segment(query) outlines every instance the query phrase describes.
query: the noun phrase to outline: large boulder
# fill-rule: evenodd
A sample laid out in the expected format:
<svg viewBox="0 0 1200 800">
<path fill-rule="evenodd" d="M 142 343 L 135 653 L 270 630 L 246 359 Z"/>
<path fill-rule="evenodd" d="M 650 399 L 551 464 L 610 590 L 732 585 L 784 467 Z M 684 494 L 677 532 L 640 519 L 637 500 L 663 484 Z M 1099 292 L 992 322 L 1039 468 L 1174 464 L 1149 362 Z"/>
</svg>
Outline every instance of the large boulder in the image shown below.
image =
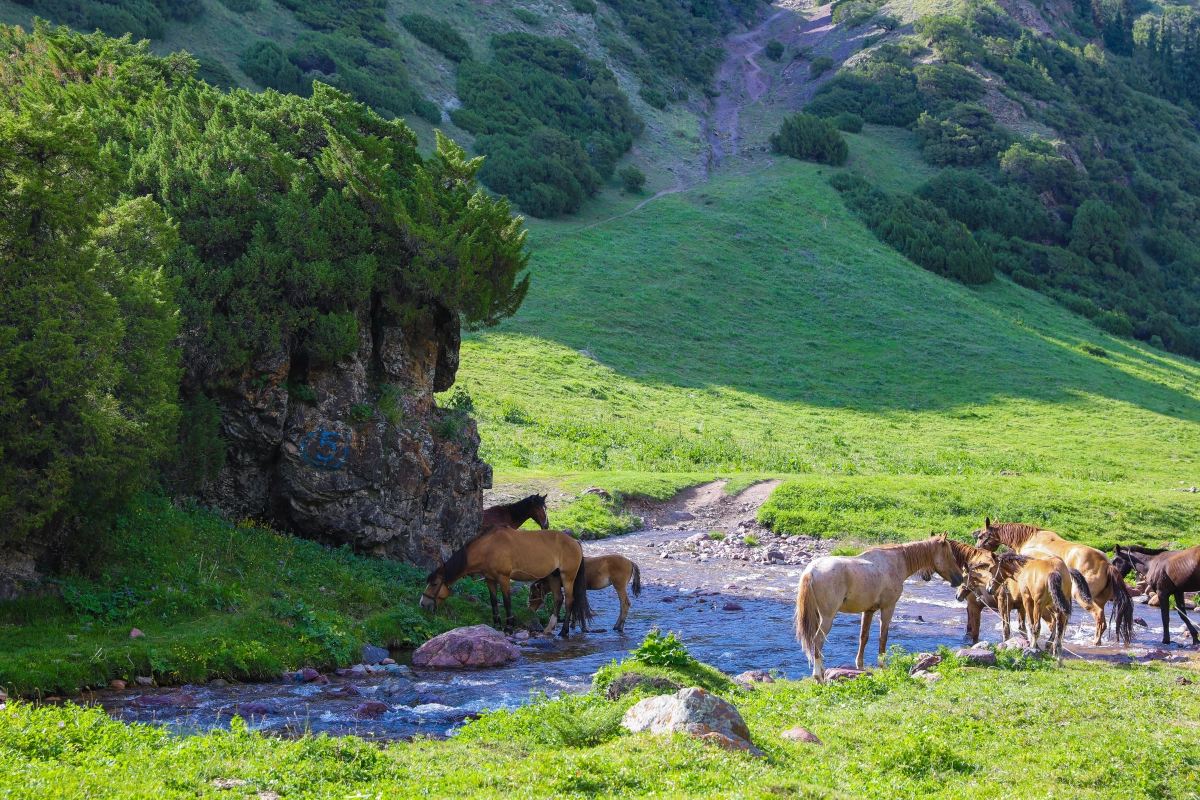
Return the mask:
<svg viewBox="0 0 1200 800">
<path fill-rule="evenodd" d="M 420 667 L 445 668 L 492 667 L 501 665 L 520 658 L 520 650 L 507 640 L 505 636 L 486 625 L 458 628 L 436 636 L 419 647 L 413 655 L 413 665 Z"/>
<path fill-rule="evenodd" d="M 737 709 L 728 701 L 701 688 L 693 687 L 682 689 L 673 695 L 666 695 L 644 699 L 630 708 L 622 719 L 622 726 L 634 733 L 647 732 L 660 735 L 682 732 L 725 748 L 749 753 L 760 757 L 764 755 L 750 740 L 749 730 Z"/>
<path fill-rule="evenodd" d="M 216 397 L 221 409 L 221 431 L 227 445 L 227 460 L 218 478 L 200 491 L 204 499 L 234 516 L 262 517 L 299 534 L 336 544 L 348 543 L 361 552 L 433 566 L 478 533 L 482 512 L 482 491 L 491 486 L 491 468 L 478 457 L 479 435 L 473 420 L 437 407 L 433 395 L 452 386 L 458 365 L 459 323 L 456 315 L 433 309 L 402 326 L 381 324 L 368 309 L 359 309 L 359 349 L 334 364 L 319 364 L 285 346 L 225 382 Z"/>
</svg>

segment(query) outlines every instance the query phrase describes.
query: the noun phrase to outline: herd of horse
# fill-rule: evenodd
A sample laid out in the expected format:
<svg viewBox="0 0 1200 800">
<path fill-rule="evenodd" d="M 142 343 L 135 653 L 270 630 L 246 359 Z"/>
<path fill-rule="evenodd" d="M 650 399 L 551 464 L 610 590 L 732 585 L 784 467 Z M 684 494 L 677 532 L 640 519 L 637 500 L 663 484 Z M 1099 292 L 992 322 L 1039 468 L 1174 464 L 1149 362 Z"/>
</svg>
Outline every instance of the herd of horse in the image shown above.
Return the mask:
<svg viewBox="0 0 1200 800">
<path fill-rule="evenodd" d="M 1010 611 L 1017 610 L 1020 632 L 1033 648 L 1038 648 L 1042 621 L 1048 624 L 1047 650 L 1061 660 L 1062 642 L 1074 600 L 1094 618 L 1096 647 L 1109 627 L 1104 606 L 1112 601 L 1113 641 L 1131 642 L 1133 619 L 1133 595 L 1124 578 L 1134 571 L 1138 586 L 1162 612 L 1163 644 L 1170 644 L 1169 611 L 1172 599 L 1195 645 L 1200 645 L 1200 632 L 1187 617 L 1184 592 L 1200 591 L 1200 546 L 1176 551 L 1117 545 L 1112 561 L 1099 549 L 1066 540 L 1053 531 L 1021 523 L 994 523 L 989 519 L 974 533 L 975 547 L 949 538 L 946 534 L 933 534 L 926 540 L 871 548 L 856 556 L 828 556 L 814 559 L 800 577 L 795 604 L 795 630 L 819 682 L 824 680 L 823 648 L 837 613 L 861 613 L 857 668 L 862 669 L 874 613 L 880 612 L 879 662 L 884 660 L 890 623 L 905 581 L 916 573 L 926 581 L 938 574 L 958 590 L 957 599 L 967 602 L 967 636 L 978 643 L 983 608 L 995 610 L 1002 619 L 1004 639 L 1011 637 Z M 586 633 L 591 613 L 586 592 L 613 586 L 621 600 L 616 630 L 622 632 L 630 605 L 627 587 L 637 596 L 642 588 L 638 565 L 618 554 L 585 558 L 580 543 L 567 532 L 550 530 L 544 495 L 532 495 L 520 501 L 486 509 L 479 535 L 430 573 L 419 605 L 432 611 L 451 594 L 451 586 L 465 575 L 481 574 L 489 589 L 494 625 L 501 627 L 497 591 L 503 599 L 505 631 L 516 626 L 511 603 L 511 581 L 532 581 L 529 605 L 535 612 L 550 598 L 552 605 L 546 632 L 554 630 L 562 608 L 561 636 L 567 637 L 576 623 Z M 531 518 L 540 530 L 520 529 Z"/>
</svg>

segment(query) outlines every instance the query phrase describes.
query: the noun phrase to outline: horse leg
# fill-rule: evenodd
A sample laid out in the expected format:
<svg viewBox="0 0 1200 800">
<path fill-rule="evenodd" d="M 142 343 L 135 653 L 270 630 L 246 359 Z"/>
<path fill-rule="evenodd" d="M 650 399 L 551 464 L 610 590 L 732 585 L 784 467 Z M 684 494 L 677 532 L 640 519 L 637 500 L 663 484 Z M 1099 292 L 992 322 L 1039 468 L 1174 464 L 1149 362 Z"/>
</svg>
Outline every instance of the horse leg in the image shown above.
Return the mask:
<svg viewBox="0 0 1200 800">
<path fill-rule="evenodd" d="M 512 611 L 511 594 L 511 580 L 509 576 L 501 575 L 498 579 L 506 614 L 504 626 L 505 633 L 513 630 L 516 621 Z"/>
<path fill-rule="evenodd" d="M 488 588 L 490 596 L 491 607 L 493 615 L 493 626 L 499 628 L 501 625 L 501 620 L 499 614 L 497 592 L 497 583 L 495 579 L 489 578 L 485 578 L 486 584 Z"/>
<path fill-rule="evenodd" d="M 1170 596 L 1164 593 L 1159 593 L 1159 608 L 1161 616 L 1163 632 L 1162 639 L 1162 644 L 1170 644 L 1171 642 L 1169 627 L 1170 619 Z"/>
<path fill-rule="evenodd" d="M 821 619 L 818 638 L 813 659 L 813 678 L 818 683 L 824 683 L 823 646 L 826 641 L 836 613 L 836 608 L 827 615 L 822 614 Z"/>
<path fill-rule="evenodd" d="M 1030 592 L 1026 592 L 1023 597 L 1025 612 L 1031 637 L 1031 644 L 1035 649 L 1039 649 L 1038 644 L 1038 639 L 1040 638 L 1041 618 L 1040 610 L 1035 599 Z"/>
<path fill-rule="evenodd" d="M 973 595 L 968 595 L 967 604 L 967 637 L 973 645 L 978 642 L 979 637 L 982 612 L 982 605 L 978 599 Z"/>
<path fill-rule="evenodd" d="M 874 610 L 869 610 L 862 613 L 861 618 L 859 645 L 856 660 L 856 668 L 860 670 L 864 669 L 864 658 L 865 650 L 869 637 L 869 631 L 874 614 Z"/>
<path fill-rule="evenodd" d="M 1197 629 L 1190 620 L 1186 612 L 1186 600 L 1184 592 L 1180 591 L 1175 594 L 1176 610 L 1186 626 L 1193 640 L 1193 646 L 1200 645 L 1200 638 L 1198 635 Z"/>
<path fill-rule="evenodd" d="M 619 633 L 623 633 L 624 624 L 630 607 L 630 601 L 627 592 L 625 583 L 615 583 L 614 587 L 619 596 L 620 608 L 619 616 L 614 630 Z"/>
<path fill-rule="evenodd" d="M 894 612 L 895 605 L 882 607 L 880 611 L 880 637 L 878 653 L 878 664 L 883 667 L 884 664 L 891 619 Z"/>
</svg>

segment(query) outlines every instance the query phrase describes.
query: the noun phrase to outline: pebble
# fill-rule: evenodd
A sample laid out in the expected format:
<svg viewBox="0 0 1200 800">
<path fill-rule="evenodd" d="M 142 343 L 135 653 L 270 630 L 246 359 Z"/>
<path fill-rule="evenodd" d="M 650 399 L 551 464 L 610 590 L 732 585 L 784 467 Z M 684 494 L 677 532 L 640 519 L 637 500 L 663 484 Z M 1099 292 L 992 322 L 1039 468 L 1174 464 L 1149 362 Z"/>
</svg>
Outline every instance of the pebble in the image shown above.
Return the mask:
<svg viewBox="0 0 1200 800">
<path fill-rule="evenodd" d="M 731 612 L 742 611 L 743 607 L 739 603 L 732 601 L 726 603 L 722 606 L 722 610 L 727 612 Z"/>
<path fill-rule="evenodd" d="M 135 679 L 136 684 L 140 686 L 151 686 L 155 683 L 152 677 L 144 676 L 136 676 Z"/>
<path fill-rule="evenodd" d="M 797 725 L 781 733 L 782 737 L 796 741 L 819 745 L 823 745 L 822 741 L 812 733 L 803 727 Z"/>
<path fill-rule="evenodd" d="M 130 639 L 142 638 L 146 636 L 141 630 L 137 628 L 133 628 L 128 635 Z"/>
<path fill-rule="evenodd" d="M 127 684 L 124 680 L 115 679 L 109 682 L 109 688 L 114 690 L 119 691 L 126 689 Z"/>
</svg>

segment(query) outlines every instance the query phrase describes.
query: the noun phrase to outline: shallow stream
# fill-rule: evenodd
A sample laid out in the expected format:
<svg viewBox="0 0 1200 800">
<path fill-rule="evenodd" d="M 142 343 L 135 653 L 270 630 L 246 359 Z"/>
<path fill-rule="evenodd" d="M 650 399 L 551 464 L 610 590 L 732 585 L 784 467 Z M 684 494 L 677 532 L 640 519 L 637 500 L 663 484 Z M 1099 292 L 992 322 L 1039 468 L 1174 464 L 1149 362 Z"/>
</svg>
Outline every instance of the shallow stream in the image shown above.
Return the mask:
<svg viewBox="0 0 1200 800">
<path fill-rule="evenodd" d="M 188 731 L 227 726 L 234 713 L 243 716 L 252 727 L 285 735 L 313 732 L 383 739 L 447 735 L 468 716 L 488 709 L 515 708 L 542 694 L 581 693 L 589 689 L 593 672 L 637 646 L 652 627 L 677 632 L 693 656 L 732 675 L 751 669 L 777 670 L 795 679 L 810 675 L 810 668 L 791 628 L 794 591 L 803 567 L 684 557 L 660 558 L 657 544 L 690 536 L 692 531 L 646 531 L 584 545 L 588 555 L 619 551 L 640 565 L 644 592 L 633 603 L 623 636 L 610 630 L 619 610 L 616 594 L 610 589 L 588 594 L 599 630 L 568 639 L 534 637 L 519 644 L 523 658 L 508 666 L 477 671 L 416 669 L 413 679 L 423 701 L 414 707 L 394 705 L 371 717 L 360 711 L 367 700 L 387 700 L 377 689 L 395 676 L 380 671 L 359 679 L 330 675 L 330 685 L 275 682 L 94 693 L 88 699 L 124 720 L 165 723 Z M 928 583 L 910 578 L 892 621 L 889 642 L 911 652 L 936 650 L 939 645 L 963 646 L 966 612 L 946 582 L 936 577 Z M 1091 617 L 1076 610 L 1064 644 L 1075 656 L 1125 661 L 1158 647 L 1161 635 L 1158 610 L 1136 605 L 1134 614 L 1150 624 L 1135 627 L 1133 648 L 1090 647 L 1093 630 Z M 826 666 L 852 665 L 857 647 L 859 616 L 839 614 L 824 650 Z M 999 617 L 987 611 L 982 625 L 984 640 L 999 641 Z M 867 651 L 867 666 L 873 666 L 878 634 L 877 616 Z M 1185 641 L 1181 624 L 1171 630 L 1174 641 Z M 393 653 L 403 665 L 412 653 Z M 725 611 L 727 602 L 742 609 Z"/>
</svg>

